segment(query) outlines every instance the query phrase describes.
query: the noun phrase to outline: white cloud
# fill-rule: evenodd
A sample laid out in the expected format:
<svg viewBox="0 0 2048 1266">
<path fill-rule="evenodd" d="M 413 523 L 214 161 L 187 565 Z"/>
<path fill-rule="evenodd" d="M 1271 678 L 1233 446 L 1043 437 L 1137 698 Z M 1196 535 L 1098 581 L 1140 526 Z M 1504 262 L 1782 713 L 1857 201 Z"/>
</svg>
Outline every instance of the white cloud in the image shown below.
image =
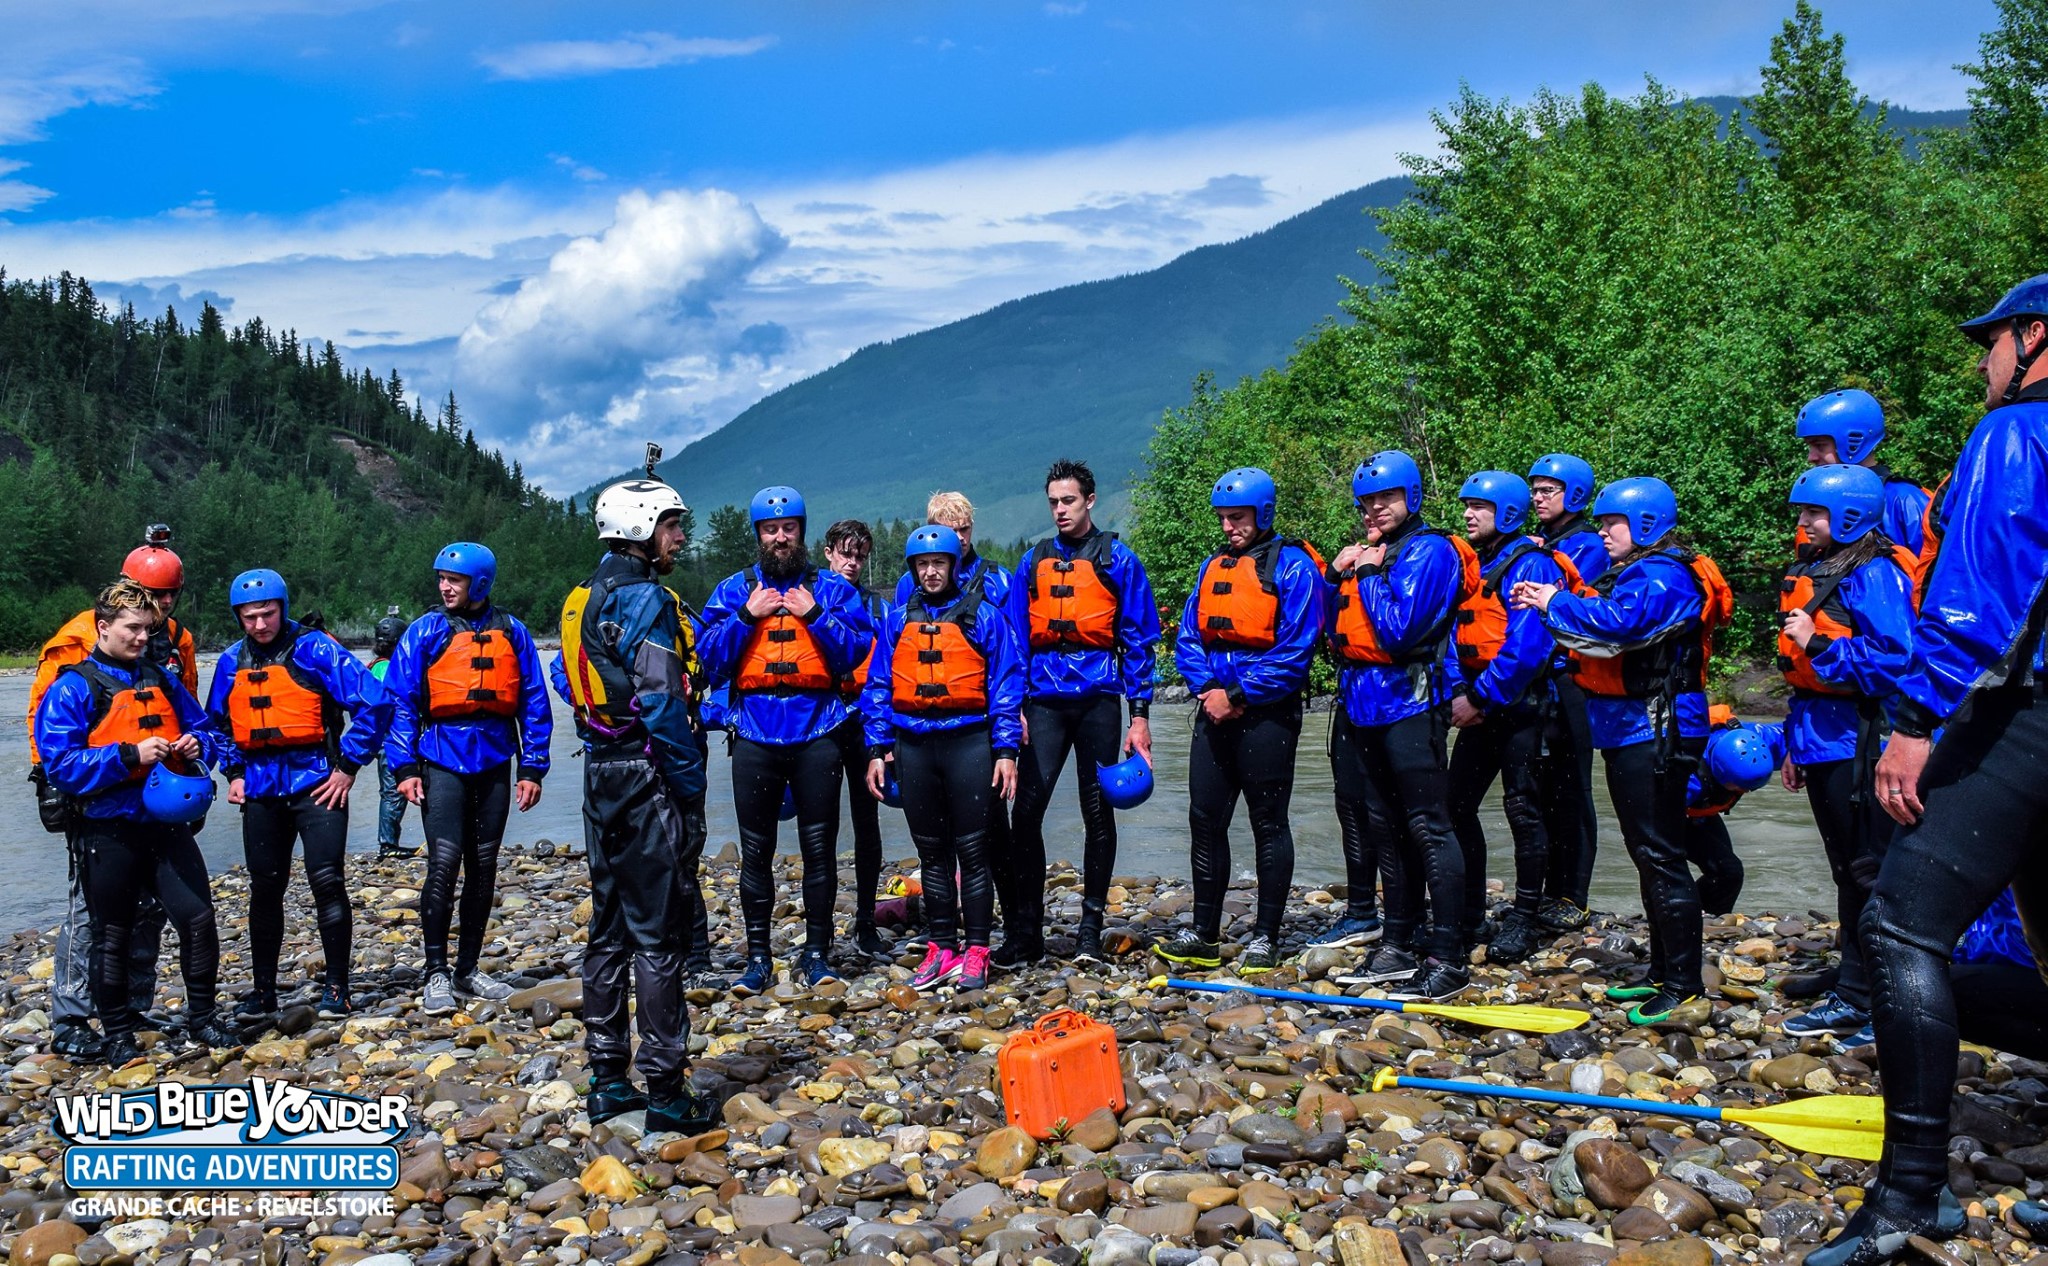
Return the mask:
<svg viewBox="0 0 2048 1266">
<path fill-rule="evenodd" d="M 684 38 L 661 32 L 631 33 L 611 41 L 578 40 L 533 42 L 478 53 L 477 61 L 502 79 L 531 80 L 587 76 L 625 70 L 644 70 L 705 59 L 747 56 L 766 49 L 776 42 L 772 35 L 742 39 Z"/>
<path fill-rule="evenodd" d="M 8 175 L 25 167 L 26 163 L 0 158 L 0 213 L 27 210 L 52 195 L 52 191 L 22 180 L 3 179 Z"/>
<path fill-rule="evenodd" d="M 1073 3 L 1061 3 L 1056 0 L 1051 0 L 1043 5 L 1043 10 L 1047 16 L 1056 17 L 1069 17 L 1078 16 L 1085 12 L 1087 5 L 1084 0 Z"/>
</svg>

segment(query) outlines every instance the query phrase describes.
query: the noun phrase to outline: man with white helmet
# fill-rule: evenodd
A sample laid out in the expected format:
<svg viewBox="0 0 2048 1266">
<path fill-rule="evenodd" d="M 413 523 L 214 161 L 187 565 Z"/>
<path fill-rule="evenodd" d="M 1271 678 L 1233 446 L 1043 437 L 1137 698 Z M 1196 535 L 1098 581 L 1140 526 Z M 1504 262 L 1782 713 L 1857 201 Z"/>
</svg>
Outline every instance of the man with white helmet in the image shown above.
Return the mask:
<svg viewBox="0 0 2048 1266">
<path fill-rule="evenodd" d="M 586 1108 L 593 1123 L 645 1107 L 648 1129 L 695 1133 L 709 1128 L 708 1106 L 689 1090 L 684 967 L 693 949 L 693 915 L 703 904 L 697 881 L 705 789 L 705 744 L 691 705 L 692 638 L 680 600 L 660 582 L 685 544 L 684 504 L 674 489 L 652 476 L 614 483 L 599 494 L 595 506 L 596 529 L 609 550 L 589 582 L 573 590 L 562 611 L 562 652 L 553 669 L 555 687 L 571 705 L 586 748 L 584 818 L 593 908 L 583 962 L 585 1042 L 592 1079 Z M 629 1080 L 633 1053 L 629 1014 L 636 1016 L 644 1094 Z M 695 814 L 694 850 L 686 819 Z"/>
</svg>

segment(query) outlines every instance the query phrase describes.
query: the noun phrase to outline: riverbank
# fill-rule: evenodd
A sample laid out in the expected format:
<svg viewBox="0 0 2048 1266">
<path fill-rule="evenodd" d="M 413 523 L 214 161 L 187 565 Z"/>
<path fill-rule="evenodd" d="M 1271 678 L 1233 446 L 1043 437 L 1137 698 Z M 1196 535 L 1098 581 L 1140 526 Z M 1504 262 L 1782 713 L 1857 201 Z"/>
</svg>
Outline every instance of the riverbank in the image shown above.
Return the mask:
<svg viewBox="0 0 2048 1266">
<path fill-rule="evenodd" d="M 1547 1037 L 1156 987 L 1147 942 L 1184 917 L 1191 895 L 1183 882 L 1122 877 L 1111 891 L 1110 963 L 1078 970 L 1056 963 L 997 978 L 982 992 L 919 997 L 904 984 L 914 957 L 862 966 L 841 946 L 844 981 L 808 994 L 787 984 L 744 1002 L 709 989 L 691 992 L 697 1077 L 724 1100 L 724 1127 L 698 1138 L 641 1137 L 637 1113 L 593 1128 L 581 1112 L 580 942 L 589 911 L 582 859 L 551 846 L 507 850 L 484 967 L 523 987 L 512 1000 L 437 1019 L 416 1011 L 418 866 L 351 857 L 359 1014 L 345 1023 L 316 1020 L 306 989 L 241 1052 L 215 1055 L 157 1041 L 150 1062 L 115 1075 L 45 1054 L 50 937 L 24 932 L 0 945 L 6 1085 L 0 1096 L 0 1224 L 13 1266 L 389 1266 L 530 1261 L 810 1266 L 843 1256 L 859 1265 L 1189 1266 L 1198 1252 L 1224 1266 L 1539 1260 L 1549 1266 L 1795 1260 L 1844 1221 L 1873 1166 L 1798 1154 L 1740 1128 L 1369 1089 L 1377 1069 L 1742 1106 L 1810 1092 L 1871 1094 L 1870 1054 L 1783 1036 L 1784 981 L 1821 963 L 1833 929 L 1801 917 L 1727 916 L 1708 925 L 1710 973 L 1719 993 L 1653 1030 L 1630 1030 L 1599 993 L 1647 955 L 1640 920 L 1603 916 L 1521 968 L 1475 967 L 1471 1001 L 1534 1003 L 1591 1010 L 1587 1026 Z M 406 1142 L 394 1216 L 83 1224 L 65 1219 L 51 1096 L 164 1079 L 236 1083 L 255 1073 L 363 1095 L 404 1094 L 427 1128 Z M 2048 1160 L 2033 1114 L 2048 1068 L 1988 1052 L 1965 1050 L 1955 1182 L 1970 1193 L 1970 1232 L 1951 1247 L 1977 1266 L 2032 1256 L 2001 1215 L 2011 1199 L 2040 1194 Z M 1004 1124 L 994 1060 L 1002 1037 L 1060 1006 L 1081 1009 L 1117 1030 L 1129 1104 L 1119 1118 L 1102 1111 L 1042 1146 Z M 1300 951 L 1337 894 L 1306 889 L 1290 905 L 1291 964 L 1259 983 L 1333 993 L 1354 951 Z M 215 878 L 229 998 L 247 983 L 246 878 L 238 868 Z M 718 952 L 737 953 L 736 857 L 730 847 L 707 867 Z M 311 979 L 323 968 L 302 881 L 292 892 L 284 978 Z M 1050 920 L 1068 929 L 1078 914 L 1078 876 L 1061 866 L 1051 874 Z M 786 962 L 801 925 L 787 899 L 777 907 L 777 953 Z M 1231 890 L 1227 934 L 1246 935 L 1251 891 Z M 167 961 L 165 996 L 180 994 Z"/>
</svg>

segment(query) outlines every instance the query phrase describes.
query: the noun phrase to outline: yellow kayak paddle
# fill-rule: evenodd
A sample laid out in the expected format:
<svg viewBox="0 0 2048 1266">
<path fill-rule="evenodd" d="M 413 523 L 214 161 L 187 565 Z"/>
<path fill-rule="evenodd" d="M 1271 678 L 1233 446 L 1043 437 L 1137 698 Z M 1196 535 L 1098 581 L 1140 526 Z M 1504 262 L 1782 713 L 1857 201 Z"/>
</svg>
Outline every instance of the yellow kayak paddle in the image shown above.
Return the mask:
<svg viewBox="0 0 2048 1266">
<path fill-rule="evenodd" d="M 1554 1033 L 1574 1029 L 1588 1022 L 1592 1015 L 1583 1011 L 1527 1005 L 1457 1005 L 1410 1002 L 1282 990 L 1221 982 L 1199 982 L 1155 976 L 1149 983 L 1149 988 L 1169 987 L 1187 990 L 1217 993 L 1241 992 L 1264 998 L 1318 1005 L 1349 1006 L 1434 1017 L 1484 1027 L 1535 1033 Z"/>
</svg>

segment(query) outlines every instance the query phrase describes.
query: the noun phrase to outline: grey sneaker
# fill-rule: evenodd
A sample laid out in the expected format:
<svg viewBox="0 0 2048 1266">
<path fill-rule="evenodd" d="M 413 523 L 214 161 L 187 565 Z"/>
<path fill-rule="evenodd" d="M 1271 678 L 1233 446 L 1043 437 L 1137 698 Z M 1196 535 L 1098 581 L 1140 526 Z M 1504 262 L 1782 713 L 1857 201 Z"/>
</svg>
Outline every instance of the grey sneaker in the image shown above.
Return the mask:
<svg viewBox="0 0 2048 1266">
<path fill-rule="evenodd" d="M 444 969 L 431 972 L 427 977 L 421 1000 L 421 1012 L 430 1015 L 449 1015 L 458 1009 L 453 989 L 453 978 L 450 972 Z"/>
<path fill-rule="evenodd" d="M 492 1001 L 501 1001 L 511 996 L 514 991 L 511 986 L 494 978 L 479 969 L 454 980 L 455 991 L 462 996 Z"/>
<path fill-rule="evenodd" d="M 1280 956 L 1271 938 L 1264 934 L 1257 934 L 1250 939 L 1243 948 L 1237 966 L 1240 975 L 1256 975 L 1268 973 L 1276 969 L 1280 962 Z"/>
</svg>

